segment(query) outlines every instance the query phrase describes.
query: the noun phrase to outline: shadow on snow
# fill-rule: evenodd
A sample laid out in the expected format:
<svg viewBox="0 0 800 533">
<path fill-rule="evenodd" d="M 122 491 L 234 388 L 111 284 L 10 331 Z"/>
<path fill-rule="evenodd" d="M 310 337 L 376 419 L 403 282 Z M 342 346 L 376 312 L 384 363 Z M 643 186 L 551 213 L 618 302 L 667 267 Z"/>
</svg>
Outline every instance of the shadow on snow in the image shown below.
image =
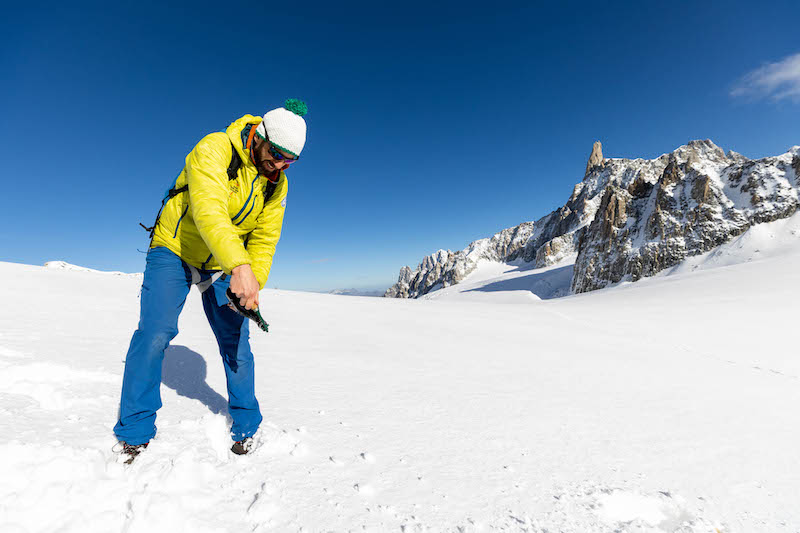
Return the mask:
<svg viewBox="0 0 800 533">
<path fill-rule="evenodd" d="M 463 292 L 493 292 L 516 291 L 529 291 L 542 299 L 549 299 L 568 296 L 572 279 L 574 263 L 565 266 L 541 272 L 536 269 L 531 273 L 526 275 L 489 283 L 483 286 L 467 290 Z M 521 272 L 535 269 L 520 267 L 516 271 Z"/>
<path fill-rule="evenodd" d="M 205 359 L 198 353 L 184 346 L 177 346 L 171 346 L 166 350 L 163 365 L 162 382 L 181 396 L 202 402 L 212 413 L 228 415 L 227 400 L 206 383 L 207 365 Z"/>
</svg>

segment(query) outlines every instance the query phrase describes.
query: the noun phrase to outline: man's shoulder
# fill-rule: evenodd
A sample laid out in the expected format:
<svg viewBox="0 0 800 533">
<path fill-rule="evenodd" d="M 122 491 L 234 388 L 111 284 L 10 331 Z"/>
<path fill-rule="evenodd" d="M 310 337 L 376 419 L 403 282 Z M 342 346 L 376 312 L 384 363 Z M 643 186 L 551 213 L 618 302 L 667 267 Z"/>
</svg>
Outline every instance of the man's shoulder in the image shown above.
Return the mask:
<svg viewBox="0 0 800 533">
<path fill-rule="evenodd" d="M 213 132 L 205 136 L 197 143 L 197 147 L 215 146 L 230 146 L 230 141 L 227 134 L 225 132 L 221 132 Z"/>
<path fill-rule="evenodd" d="M 214 161 L 220 163 L 229 161 L 231 157 L 232 146 L 226 133 L 222 132 L 215 132 L 207 135 L 198 142 L 192 151 L 194 156 L 207 161 Z"/>
</svg>

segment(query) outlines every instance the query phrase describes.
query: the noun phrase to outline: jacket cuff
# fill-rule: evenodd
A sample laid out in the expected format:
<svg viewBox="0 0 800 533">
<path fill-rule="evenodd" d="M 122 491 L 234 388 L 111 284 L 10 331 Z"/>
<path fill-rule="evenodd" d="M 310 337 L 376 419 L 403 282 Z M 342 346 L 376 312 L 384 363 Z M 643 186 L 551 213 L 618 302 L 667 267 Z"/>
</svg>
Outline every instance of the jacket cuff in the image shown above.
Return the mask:
<svg viewBox="0 0 800 533">
<path fill-rule="evenodd" d="M 252 269 L 252 261 L 248 254 L 245 251 L 245 254 L 234 257 L 231 261 L 227 263 L 223 267 L 221 264 L 223 270 L 226 274 L 231 275 L 234 268 L 246 264 L 250 264 Z"/>
</svg>

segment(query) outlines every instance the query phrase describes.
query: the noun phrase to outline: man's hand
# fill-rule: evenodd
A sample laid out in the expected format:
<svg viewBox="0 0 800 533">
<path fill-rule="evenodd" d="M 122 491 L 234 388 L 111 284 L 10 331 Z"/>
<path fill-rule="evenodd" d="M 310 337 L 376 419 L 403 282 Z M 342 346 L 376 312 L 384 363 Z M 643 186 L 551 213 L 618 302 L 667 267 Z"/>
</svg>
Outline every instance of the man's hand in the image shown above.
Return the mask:
<svg viewBox="0 0 800 533">
<path fill-rule="evenodd" d="M 232 275 L 230 283 L 230 289 L 239 299 L 240 304 L 246 308 L 251 310 L 258 309 L 259 299 L 259 292 L 260 286 L 249 264 L 243 264 L 232 269 Z"/>
</svg>

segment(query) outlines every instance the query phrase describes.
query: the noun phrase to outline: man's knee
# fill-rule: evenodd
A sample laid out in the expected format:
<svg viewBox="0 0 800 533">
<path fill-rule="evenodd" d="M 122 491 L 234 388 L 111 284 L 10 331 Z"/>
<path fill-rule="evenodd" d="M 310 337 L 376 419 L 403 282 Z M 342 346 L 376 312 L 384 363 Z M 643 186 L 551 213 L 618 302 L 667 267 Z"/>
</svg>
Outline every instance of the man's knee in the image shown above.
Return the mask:
<svg viewBox="0 0 800 533">
<path fill-rule="evenodd" d="M 146 348 L 146 352 L 151 353 L 157 353 L 165 350 L 171 340 L 176 336 L 178 332 L 177 328 L 161 325 L 163 324 L 150 324 L 145 322 L 140 324 L 135 334 L 140 344 Z"/>
</svg>

